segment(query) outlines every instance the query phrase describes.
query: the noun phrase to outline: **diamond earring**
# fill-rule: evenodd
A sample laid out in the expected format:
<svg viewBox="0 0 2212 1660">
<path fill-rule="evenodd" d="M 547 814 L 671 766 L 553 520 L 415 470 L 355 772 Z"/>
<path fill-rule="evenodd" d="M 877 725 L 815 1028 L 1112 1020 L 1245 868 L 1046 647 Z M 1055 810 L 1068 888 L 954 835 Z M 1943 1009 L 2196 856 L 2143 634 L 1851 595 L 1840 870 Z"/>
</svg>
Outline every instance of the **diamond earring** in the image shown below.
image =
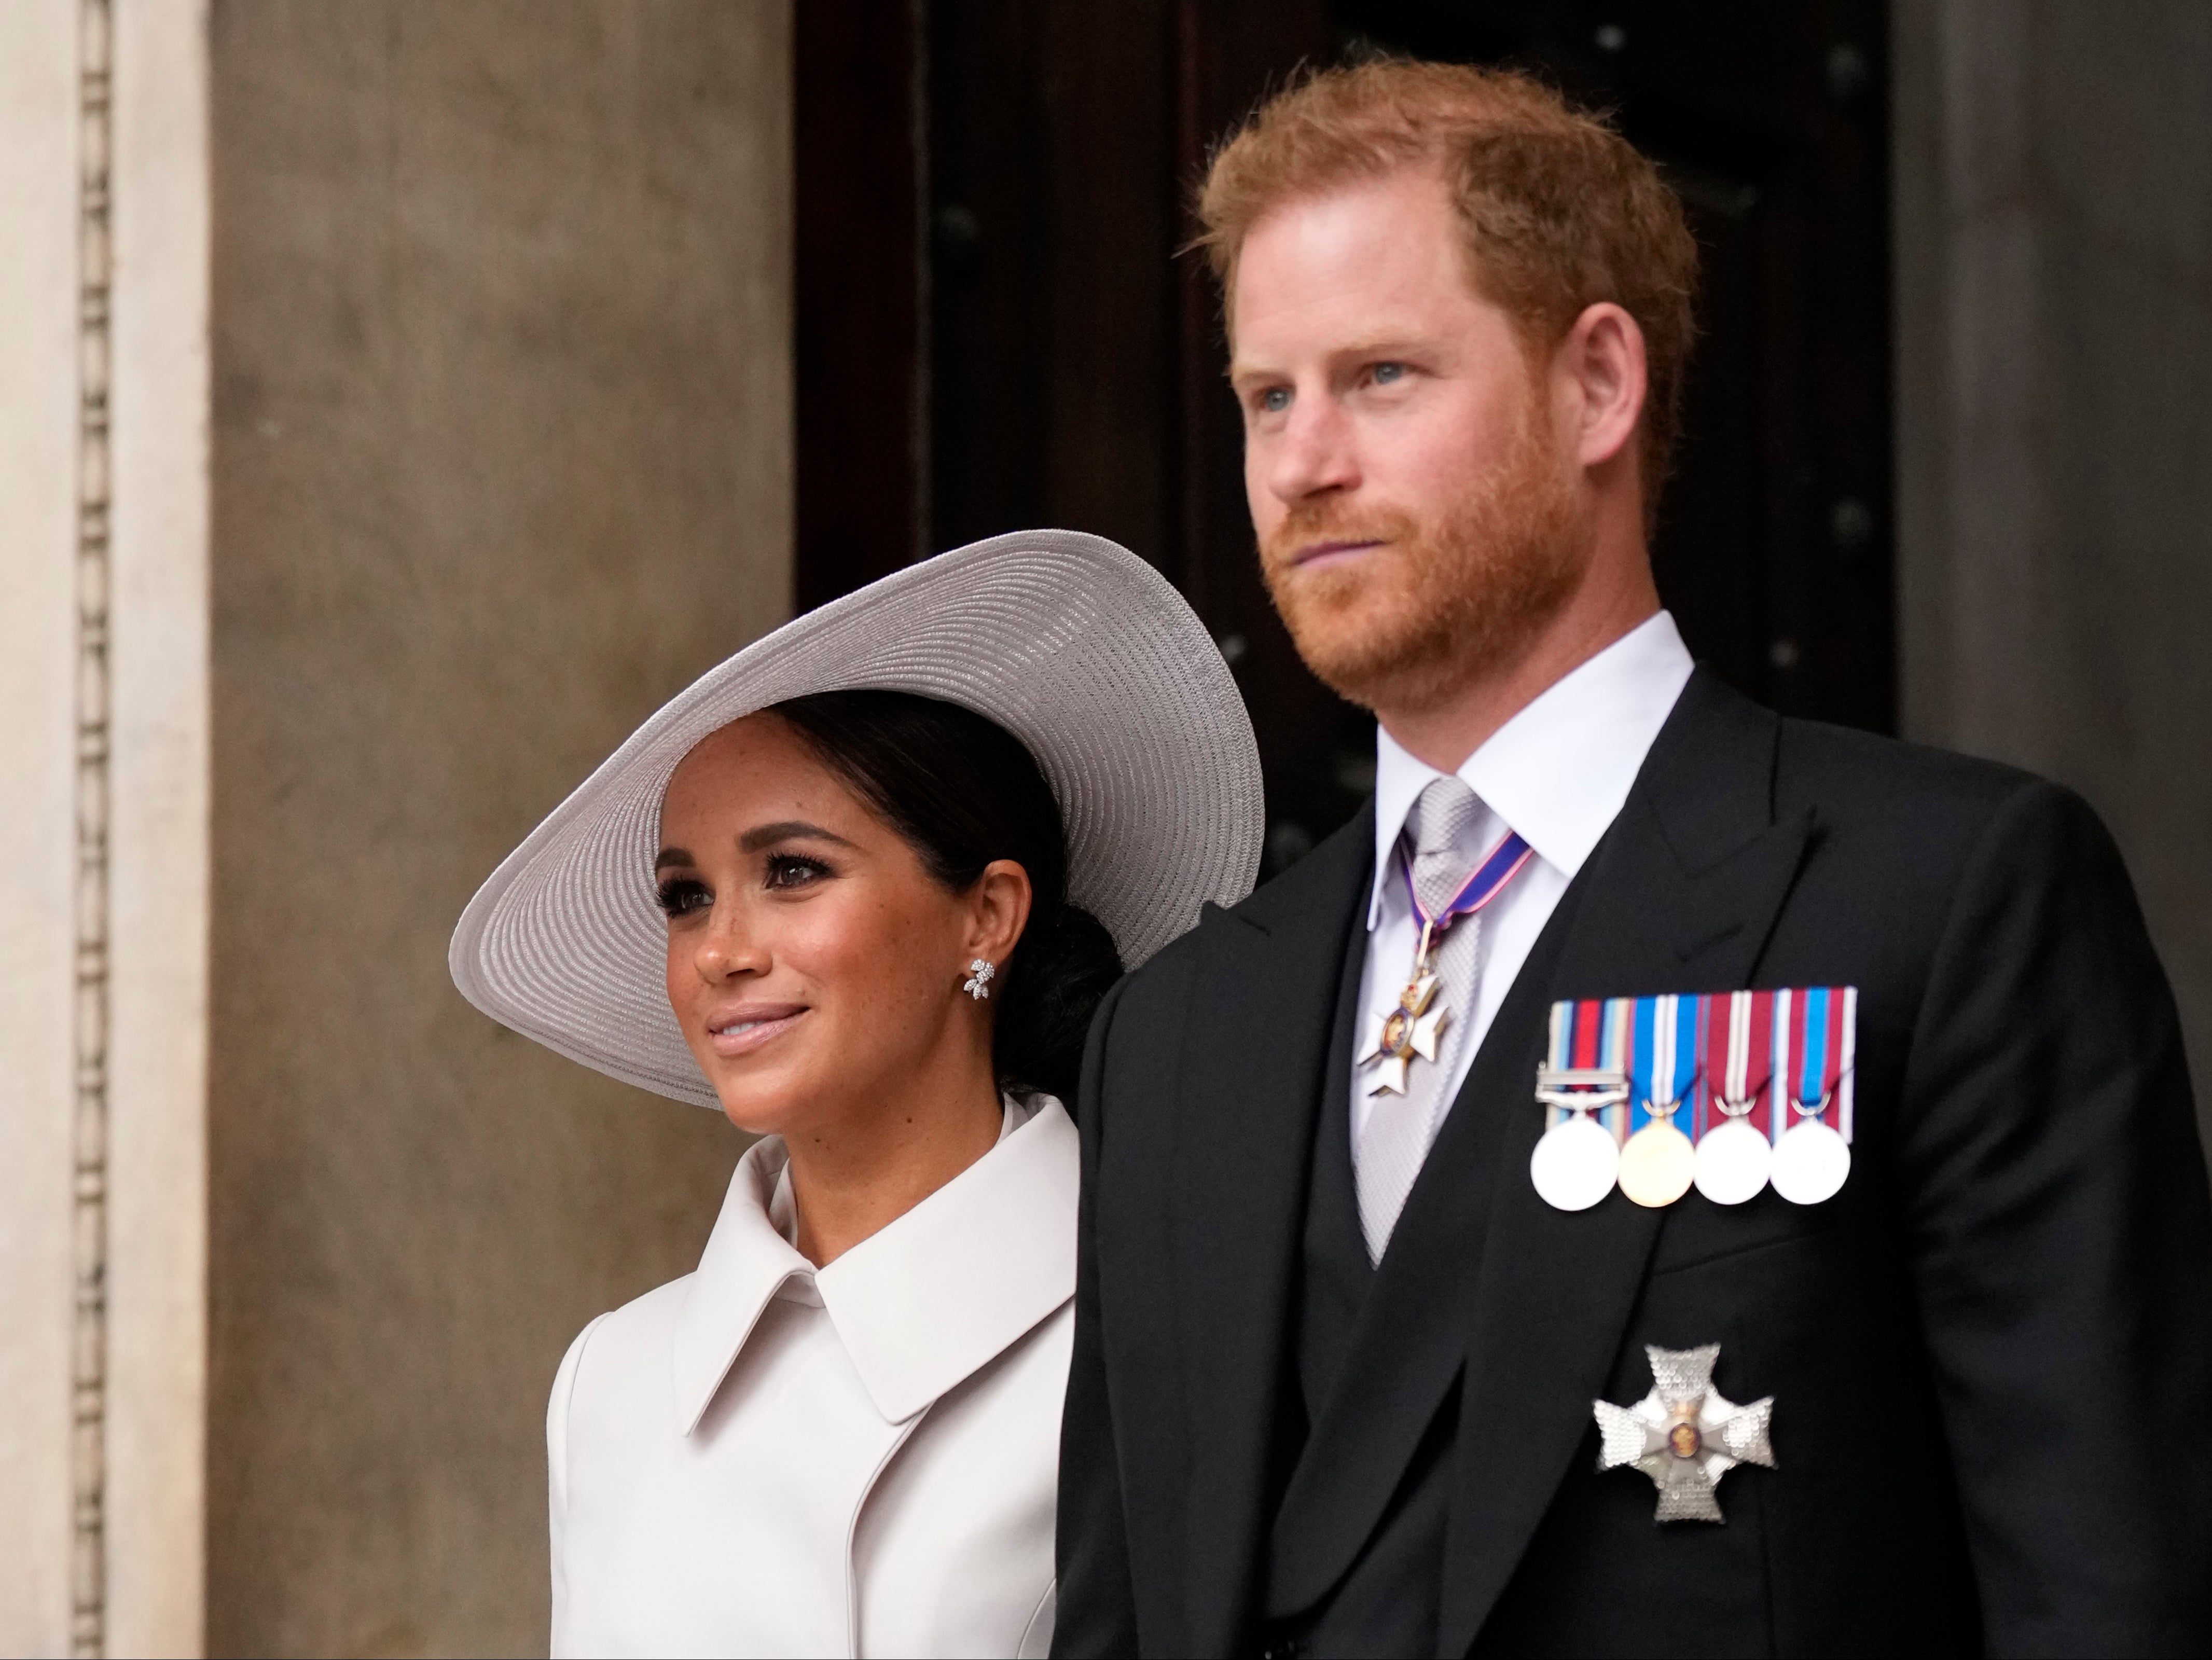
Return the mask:
<svg viewBox="0 0 2212 1660">
<path fill-rule="evenodd" d="M 969 964 L 970 977 L 964 982 L 962 988 L 973 1000 L 979 1001 L 986 1000 L 989 996 L 988 983 L 995 974 L 995 967 L 991 962 L 979 957 Z"/>
</svg>

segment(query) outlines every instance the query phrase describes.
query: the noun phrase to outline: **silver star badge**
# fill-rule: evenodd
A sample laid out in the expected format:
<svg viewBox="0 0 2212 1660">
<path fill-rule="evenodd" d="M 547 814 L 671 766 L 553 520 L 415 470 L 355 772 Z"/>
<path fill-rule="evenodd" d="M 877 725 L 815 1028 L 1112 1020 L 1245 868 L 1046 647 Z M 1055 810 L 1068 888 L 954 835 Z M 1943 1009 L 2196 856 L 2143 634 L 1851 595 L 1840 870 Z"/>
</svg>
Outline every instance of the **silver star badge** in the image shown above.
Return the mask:
<svg viewBox="0 0 2212 1660">
<path fill-rule="evenodd" d="M 1421 973 L 1407 987 L 1392 1009 L 1375 1014 L 1368 1042 L 1356 1059 L 1359 1066 L 1379 1063 L 1375 1081 L 1369 1086 L 1369 1094 L 1406 1093 L 1410 1062 L 1416 1057 L 1435 1063 L 1442 1033 L 1449 1018 L 1449 1005 L 1434 1003 L 1439 982 L 1435 974 Z"/>
<path fill-rule="evenodd" d="M 1714 1390 L 1710 1378 L 1721 1347 L 1713 1343 L 1683 1352 L 1646 1347 L 1655 1381 L 1650 1395 L 1626 1408 L 1601 1399 L 1592 1404 L 1602 1441 L 1598 1467 L 1601 1472 L 1630 1464 L 1650 1476 L 1658 1488 L 1656 1521 L 1698 1520 L 1724 1522 L 1715 1493 L 1720 1476 L 1741 1462 L 1774 1468 L 1769 1431 L 1773 1396 L 1739 1407 Z"/>
</svg>

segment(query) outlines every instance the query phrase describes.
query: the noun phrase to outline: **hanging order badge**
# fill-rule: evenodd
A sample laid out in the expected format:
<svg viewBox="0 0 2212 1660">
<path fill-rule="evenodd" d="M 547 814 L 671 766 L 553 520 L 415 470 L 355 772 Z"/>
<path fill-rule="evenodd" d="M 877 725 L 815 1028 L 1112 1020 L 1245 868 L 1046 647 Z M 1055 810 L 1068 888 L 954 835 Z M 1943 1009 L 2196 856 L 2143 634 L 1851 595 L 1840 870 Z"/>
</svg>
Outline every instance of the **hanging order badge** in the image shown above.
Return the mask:
<svg viewBox="0 0 2212 1660">
<path fill-rule="evenodd" d="M 1393 1005 L 1375 1012 L 1368 1040 L 1356 1059 L 1358 1067 L 1376 1069 L 1367 1088 L 1368 1095 L 1407 1094 L 1412 1065 L 1417 1059 L 1433 1066 L 1442 1063 L 1443 1036 L 1451 1018 L 1450 994 L 1438 1001 L 1442 983 L 1433 968 L 1439 936 L 1458 920 L 1477 916 L 1533 859 L 1533 848 L 1516 833 L 1508 832 L 1478 865 L 1452 898 L 1432 916 L 1421 903 L 1409 864 L 1401 866 L 1407 903 L 1420 929 L 1410 978 Z"/>
</svg>

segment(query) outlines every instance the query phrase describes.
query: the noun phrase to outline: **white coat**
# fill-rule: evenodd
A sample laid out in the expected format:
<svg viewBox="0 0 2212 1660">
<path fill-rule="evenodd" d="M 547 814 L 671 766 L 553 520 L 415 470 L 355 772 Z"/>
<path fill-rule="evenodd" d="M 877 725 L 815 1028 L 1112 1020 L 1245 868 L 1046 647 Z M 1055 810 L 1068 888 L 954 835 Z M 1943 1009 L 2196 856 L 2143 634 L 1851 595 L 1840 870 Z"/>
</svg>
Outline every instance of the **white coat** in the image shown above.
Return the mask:
<svg viewBox="0 0 2212 1660">
<path fill-rule="evenodd" d="M 592 1322 L 574 1342 L 556 1377 L 548 1416 L 554 1655 L 1044 1655 L 1052 1635 L 1057 1444 L 1072 1338 L 1078 1166 L 1077 1132 L 1055 1100 L 1008 1101 L 1000 1141 L 985 1157 L 897 1220 L 817 1271 L 790 1243 L 791 1206 L 783 1142 L 768 1137 L 741 1158 L 698 1270 Z"/>
</svg>

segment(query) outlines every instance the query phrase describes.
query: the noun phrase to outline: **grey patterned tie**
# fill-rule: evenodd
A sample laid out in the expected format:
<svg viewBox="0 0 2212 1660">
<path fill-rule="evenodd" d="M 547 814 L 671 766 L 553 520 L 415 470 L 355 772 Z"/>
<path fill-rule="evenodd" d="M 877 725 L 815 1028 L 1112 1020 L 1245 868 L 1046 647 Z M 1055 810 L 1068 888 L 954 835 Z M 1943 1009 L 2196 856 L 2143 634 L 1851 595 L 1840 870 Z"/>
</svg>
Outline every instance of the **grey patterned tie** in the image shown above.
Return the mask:
<svg viewBox="0 0 2212 1660">
<path fill-rule="evenodd" d="M 1438 1094 L 1464 1040 L 1478 968 L 1480 915 L 1462 916 L 1442 933 L 1434 948 L 1432 967 L 1442 981 L 1436 996 L 1451 1010 L 1436 1062 L 1415 1060 L 1407 1079 L 1407 1093 L 1374 1096 L 1354 1151 L 1356 1186 L 1360 1217 L 1370 1260 L 1379 1262 L 1428 1150 L 1439 1104 Z M 1453 900 L 1471 873 L 1480 850 L 1466 846 L 1467 831 L 1483 810 L 1480 800 L 1464 781 L 1449 775 L 1429 782 L 1409 812 L 1399 853 L 1410 859 L 1413 886 L 1423 909 L 1433 915 Z M 1413 964 L 1386 964 L 1383 984 L 1394 994 Z M 1354 1087 L 1371 1088 L 1371 1079 L 1363 1073 Z"/>
</svg>

